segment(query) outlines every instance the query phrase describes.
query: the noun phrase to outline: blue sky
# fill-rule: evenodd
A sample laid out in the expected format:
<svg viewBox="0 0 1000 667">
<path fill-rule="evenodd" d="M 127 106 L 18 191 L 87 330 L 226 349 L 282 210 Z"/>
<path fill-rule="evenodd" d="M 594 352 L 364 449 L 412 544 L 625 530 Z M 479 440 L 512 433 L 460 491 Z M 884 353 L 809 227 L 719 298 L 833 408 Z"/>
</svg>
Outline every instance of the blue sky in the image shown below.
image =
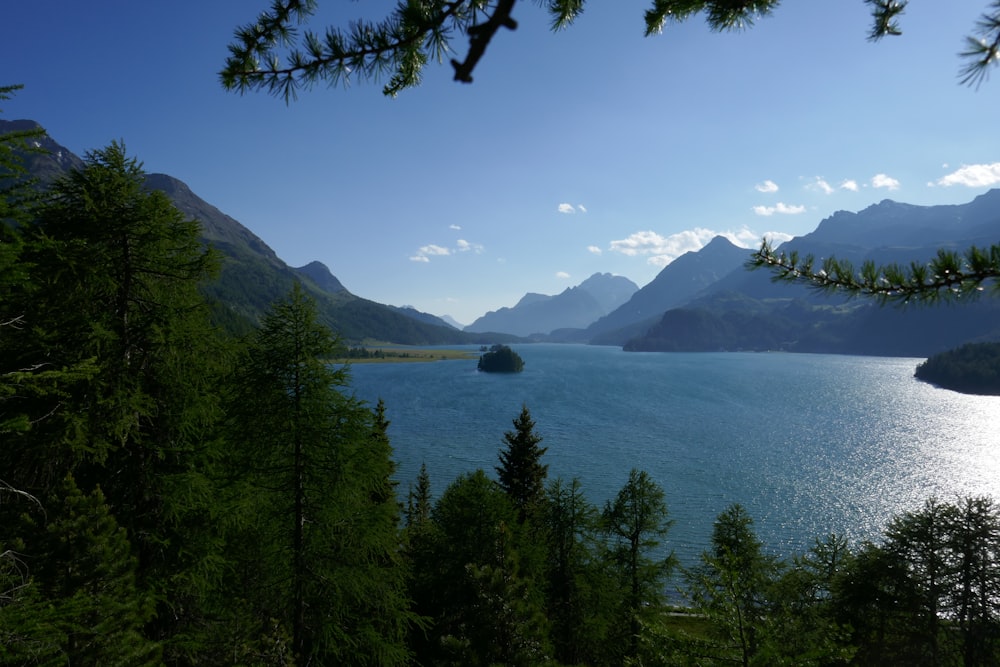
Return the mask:
<svg viewBox="0 0 1000 667">
<path fill-rule="evenodd" d="M 886 198 L 921 205 L 966 202 L 1000 182 L 1000 135 L 995 131 L 1000 90 L 996 74 L 977 90 L 958 85 L 959 53 L 987 1 L 912 2 L 902 18 L 903 36 L 869 43 L 869 13 L 862 0 L 800 0 L 788 2 L 747 32 L 712 34 L 700 17 L 649 39 L 642 36 L 645 0 L 592 0 L 573 28 L 552 34 L 545 13 L 531 1 L 516 4 L 517 31 L 497 34 L 468 86 L 451 81 L 451 66 L 428 66 L 422 86 L 385 99 L 378 84 L 354 83 L 349 89 L 317 87 L 290 105 L 262 93 L 240 95 L 223 91 L 217 80 L 234 28 L 252 20 L 268 0 L 236 0 L 153 2 L 55 0 L 6 6 L 0 83 L 26 86 L 2 108 L 3 119 L 37 119 L 57 141 L 79 154 L 120 139 L 150 172 L 165 172 L 186 182 L 195 193 L 250 228 L 293 267 L 319 259 L 356 295 L 471 322 L 484 312 L 513 304 L 527 291 L 555 294 L 599 271 L 625 275 L 642 287 L 670 260 L 722 233 L 752 248 L 763 234 L 803 235 L 836 210 L 857 211 Z M 381 18 L 389 2 L 325 0 L 314 27 L 360 17 Z"/>
</svg>

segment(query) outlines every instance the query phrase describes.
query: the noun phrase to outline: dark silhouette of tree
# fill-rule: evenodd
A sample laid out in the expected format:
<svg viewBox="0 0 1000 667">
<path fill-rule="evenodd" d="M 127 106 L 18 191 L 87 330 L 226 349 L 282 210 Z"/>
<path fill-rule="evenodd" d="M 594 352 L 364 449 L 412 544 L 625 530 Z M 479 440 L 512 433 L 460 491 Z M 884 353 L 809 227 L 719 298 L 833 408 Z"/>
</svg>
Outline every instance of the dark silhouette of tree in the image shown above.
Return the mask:
<svg viewBox="0 0 1000 667">
<path fill-rule="evenodd" d="M 505 493 L 481 469 L 460 476 L 448 485 L 435 504 L 432 514 L 433 528 L 428 546 L 421 562 L 415 564 L 414 575 L 424 583 L 420 610 L 432 619 L 426 649 L 429 654 L 415 656 L 421 664 L 491 664 L 485 656 L 496 656 L 499 649 L 491 635 L 492 621 L 490 615 L 482 611 L 485 594 L 495 584 L 504 586 L 492 589 L 494 594 L 501 596 L 501 603 L 519 604 L 509 599 L 507 593 L 522 595 L 526 593 L 516 560 L 516 538 L 511 535 L 517 524 L 516 513 Z M 490 583 L 498 570 L 502 581 Z"/>
<path fill-rule="evenodd" d="M 1000 395 L 1000 343 L 969 343 L 952 350 L 943 352 L 932 356 L 917 366 L 915 376 L 919 379 L 941 387 L 967 393 L 990 395 Z"/>
<path fill-rule="evenodd" d="M 477 368 L 481 371 L 486 372 L 513 373 L 522 372 L 524 364 L 520 356 L 508 346 L 500 344 L 495 344 L 487 352 L 480 356 Z"/>
<path fill-rule="evenodd" d="M 564 664 L 605 664 L 612 644 L 609 636 L 615 620 L 613 612 L 620 601 L 620 596 L 611 583 L 604 552 L 600 511 L 585 497 L 581 483 L 577 478 L 567 483 L 557 478 L 548 485 L 542 521 L 546 543 L 546 610 L 551 623 L 551 635 L 555 658 Z"/>
<path fill-rule="evenodd" d="M 47 512 L 36 511 L 20 519 L 29 526 L 20 531 L 29 540 L 18 545 L 19 551 L 33 555 L 27 589 L 17 604 L 0 605 L 0 660 L 7 664 L 161 665 L 161 645 L 144 637 L 144 627 L 154 616 L 153 596 L 141 590 L 136 577 L 137 564 L 124 531 L 113 518 L 99 487 L 85 495 L 69 475 L 46 499 Z"/>
<path fill-rule="evenodd" d="M 409 491 L 405 516 L 407 527 L 419 527 L 424 526 L 430 521 L 432 508 L 431 487 L 430 477 L 426 467 L 426 463 L 422 463 L 416 479 L 416 485 L 411 487 Z"/>
<path fill-rule="evenodd" d="M 512 421 L 515 430 L 504 432 L 506 447 L 499 452 L 500 465 L 496 467 L 500 485 L 517 511 L 519 520 L 522 523 L 537 515 L 545 498 L 545 488 L 548 466 L 540 461 L 548 448 L 538 446 L 543 438 L 535 433 L 535 423 L 532 419 L 528 407 L 523 404 L 520 415 Z"/>
</svg>

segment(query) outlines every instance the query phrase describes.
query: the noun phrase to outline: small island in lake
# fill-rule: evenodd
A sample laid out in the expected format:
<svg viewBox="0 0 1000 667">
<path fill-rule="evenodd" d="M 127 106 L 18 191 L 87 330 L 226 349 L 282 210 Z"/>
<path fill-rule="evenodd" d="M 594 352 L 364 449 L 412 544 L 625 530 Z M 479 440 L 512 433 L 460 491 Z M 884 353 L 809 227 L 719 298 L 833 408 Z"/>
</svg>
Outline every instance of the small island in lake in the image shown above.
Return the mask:
<svg viewBox="0 0 1000 667">
<path fill-rule="evenodd" d="M 480 356 L 478 364 L 478 370 L 485 372 L 515 373 L 523 371 L 524 363 L 520 356 L 508 346 L 500 344 L 495 344 L 486 352 Z"/>
<path fill-rule="evenodd" d="M 932 356 L 916 367 L 915 376 L 919 379 L 937 386 L 962 393 L 984 395 L 1000 395 L 1000 343 L 972 343 Z"/>
</svg>

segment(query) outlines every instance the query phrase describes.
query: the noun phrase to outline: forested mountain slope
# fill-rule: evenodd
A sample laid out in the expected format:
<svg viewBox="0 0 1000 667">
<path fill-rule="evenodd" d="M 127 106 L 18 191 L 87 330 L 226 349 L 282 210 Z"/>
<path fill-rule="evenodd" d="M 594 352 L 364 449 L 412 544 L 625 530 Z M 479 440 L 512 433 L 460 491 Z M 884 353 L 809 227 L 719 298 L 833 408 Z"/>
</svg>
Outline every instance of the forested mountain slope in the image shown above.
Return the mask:
<svg viewBox="0 0 1000 667">
<path fill-rule="evenodd" d="M 316 300 L 320 321 L 348 341 L 376 340 L 404 344 L 435 344 L 492 342 L 495 336 L 488 340 L 462 333 L 421 313 L 394 308 L 362 298 L 351 293 L 322 264 L 315 262 L 298 269 L 289 266 L 261 239 L 240 223 L 199 197 L 183 182 L 168 175 L 152 173 L 145 176 L 148 189 L 163 191 L 179 210 L 200 222 L 202 239 L 221 254 L 221 268 L 217 279 L 202 286 L 203 292 L 218 303 L 218 315 L 227 326 L 238 329 L 254 325 L 271 304 L 288 293 L 295 282 L 300 281 L 309 295 Z M 68 170 L 82 166 L 82 159 L 46 135 L 34 143 L 42 151 L 27 155 L 25 162 L 28 172 L 45 185 Z M 35 128 L 39 125 L 32 120 L 0 121 L 0 133 Z"/>
</svg>

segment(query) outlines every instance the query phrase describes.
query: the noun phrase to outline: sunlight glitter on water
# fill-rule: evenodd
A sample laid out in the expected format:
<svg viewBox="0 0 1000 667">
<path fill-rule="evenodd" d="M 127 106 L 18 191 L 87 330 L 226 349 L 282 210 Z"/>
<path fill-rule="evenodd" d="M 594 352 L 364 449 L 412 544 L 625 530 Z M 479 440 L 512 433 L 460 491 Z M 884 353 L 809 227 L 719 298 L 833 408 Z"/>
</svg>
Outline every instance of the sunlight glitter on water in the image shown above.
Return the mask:
<svg viewBox="0 0 1000 667">
<path fill-rule="evenodd" d="M 970 495 L 1000 496 L 1000 397 L 965 396 L 914 380 L 915 359 L 776 354 L 642 354 L 595 347 L 531 345 L 517 348 L 527 365 L 524 373 L 504 378 L 475 373 L 474 362 L 372 365 L 353 369 L 359 398 L 386 401 L 403 494 L 422 462 L 427 464 L 437 494 L 458 474 L 482 467 L 492 476 L 503 434 L 526 402 L 546 445 L 550 477 L 579 477 L 588 496 L 599 507 L 617 492 L 632 466 L 644 469 L 664 487 L 674 524 L 669 540 L 683 560 L 693 560 L 707 544 L 715 516 L 733 501 L 746 505 L 760 536 L 772 550 L 785 556 L 808 548 L 816 540 L 834 531 L 855 541 L 879 538 L 888 521 L 899 512 L 917 510 L 931 496 L 947 501 Z"/>
</svg>

